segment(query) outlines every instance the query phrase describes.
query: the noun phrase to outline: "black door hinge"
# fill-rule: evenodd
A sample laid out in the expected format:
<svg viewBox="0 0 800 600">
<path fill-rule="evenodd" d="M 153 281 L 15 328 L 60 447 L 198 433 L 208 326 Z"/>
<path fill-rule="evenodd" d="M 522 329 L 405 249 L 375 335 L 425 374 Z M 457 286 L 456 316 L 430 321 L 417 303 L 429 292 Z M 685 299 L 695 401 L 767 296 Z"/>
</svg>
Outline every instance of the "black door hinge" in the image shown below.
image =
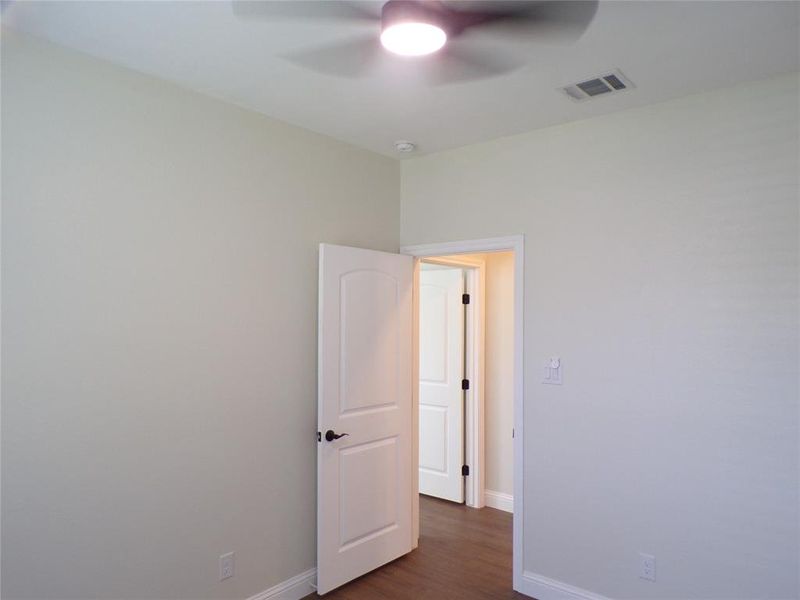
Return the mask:
<svg viewBox="0 0 800 600">
<path fill-rule="evenodd" d="M 462 390 L 469 390 L 470 386 L 470 383 L 468 379 L 462 379 L 462 383 L 461 386 Z"/>
<path fill-rule="evenodd" d="M 462 476 L 469 476 L 469 466 L 467 465 L 463 465 L 461 471 Z"/>
<path fill-rule="evenodd" d="M 462 304 L 466 305 L 470 304 L 470 294 L 466 293 L 465 293 L 463 294 L 462 295 Z"/>
</svg>

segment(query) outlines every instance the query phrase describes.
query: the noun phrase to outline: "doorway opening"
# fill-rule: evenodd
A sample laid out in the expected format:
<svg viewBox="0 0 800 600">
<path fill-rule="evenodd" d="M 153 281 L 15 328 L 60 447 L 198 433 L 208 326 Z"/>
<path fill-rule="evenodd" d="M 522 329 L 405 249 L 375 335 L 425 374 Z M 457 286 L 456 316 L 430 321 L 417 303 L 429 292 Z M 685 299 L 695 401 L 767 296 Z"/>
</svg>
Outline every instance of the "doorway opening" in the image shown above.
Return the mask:
<svg viewBox="0 0 800 600">
<path fill-rule="evenodd" d="M 480 486 L 473 485 L 481 478 L 482 472 L 477 460 L 476 419 L 476 405 L 483 386 L 482 320 L 483 312 L 482 298 L 478 291 L 485 269 L 485 264 L 481 257 L 470 256 L 459 259 L 438 257 L 421 261 L 419 267 L 419 311 L 418 328 L 419 350 L 419 439 L 419 493 L 470 506 L 480 505 Z M 466 485 L 472 465 L 471 480 Z"/>
<path fill-rule="evenodd" d="M 477 592 L 476 598 L 504 596 L 513 571 L 513 590 L 524 588 L 522 556 L 524 426 L 523 411 L 523 237 L 512 237 L 407 247 L 399 254 L 326 244 L 320 244 L 317 464 L 317 586 L 322 595 L 397 559 L 419 563 L 433 552 L 441 557 L 441 543 L 461 553 L 454 564 L 463 565 L 482 555 L 489 570 L 484 573 L 473 568 L 448 570 L 460 586 Z M 420 545 L 419 426 L 419 280 L 423 258 L 467 260 L 463 255 L 513 250 L 513 495 L 516 501 L 513 514 L 488 508 L 477 510 L 461 504 L 425 497 L 425 543 Z M 474 416 L 483 415 L 483 405 L 475 404 L 480 396 L 468 393 L 484 388 L 471 382 L 485 373 L 480 366 L 470 373 L 469 360 L 464 360 L 470 380 L 465 398 L 475 401 Z M 503 521 L 504 555 L 493 554 L 503 542 L 493 543 L 486 534 L 496 532 Z M 481 270 L 473 265 L 462 266 L 462 281 L 479 278 Z M 474 469 L 483 473 L 484 459 L 479 441 Z M 478 509 L 487 496 L 479 489 L 471 501 Z M 495 567 L 512 557 L 513 568 L 501 573 Z M 446 508 L 447 514 L 436 514 L 434 503 Z M 493 582 L 491 590 L 479 588 L 483 580 Z M 487 515 L 501 517 L 493 524 L 482 518 Z M 468 359 L 471 337 L 463 341 Z M 469 503 L 470 485 L 462 493 Z M 481 366 L 483 352 L 472 362 Z M 469 417 L 470 403 L 461 408 Z M 513 531 L 513 541 L 508 539 L 508 530 Z M 468 485 L 473 471 L 465 475 Z M 482 299 L 482 287 L 475 300 Z M 470 456 L 463 451 L 455 457 Z"/>
<path fill-rule="evenodd" d="M 406 247 L 400 251 L 415 256 L 415 383 L 416 396 L 412 412 L 415 422 L 413 463 L 418 465 L 414 513 L 415 541 L 419 545 L 420 525 L 427 529 L 431 512 L 440 513 L 451 508 L 480 516 L 484 507 L 507 514 L 509 545 L 513 550 L 513 589 L 520 589 L 522 570 L 522 432 L 522 364 L 523 236 L 511 237 Z"/>
<path fill-rule="evenodd" d="M 476 508 L 487 506 L 513 513 L 513 252 L 498 252 L 434 257 L 421 260 L 419 267 L 419 390 L 419 493 Z"/>
</svg>

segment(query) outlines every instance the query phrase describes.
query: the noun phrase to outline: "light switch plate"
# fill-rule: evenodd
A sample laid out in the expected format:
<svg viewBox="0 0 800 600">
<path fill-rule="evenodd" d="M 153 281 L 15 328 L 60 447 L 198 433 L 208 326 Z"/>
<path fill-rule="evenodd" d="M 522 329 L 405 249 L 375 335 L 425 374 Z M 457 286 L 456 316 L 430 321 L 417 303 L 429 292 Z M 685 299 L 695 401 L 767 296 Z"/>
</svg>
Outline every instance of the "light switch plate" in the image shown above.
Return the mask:
<svg viewBox="0 0 800 600">
<path fill-rule="evenodd" d="M 220 581 L 230 578 L 234 576 L 234 570 L 235 552 L 230 552 L 219 556 L 219 577 Z"/>
<path fill-rule="evenodd" d="M 555 356 L 548 359 L 546 362 L 544 370 L 544 377 L 542 383 L 547 384 L 562 385 L 562 372 L 563 366 L 560 357 Z"/>
</svg>

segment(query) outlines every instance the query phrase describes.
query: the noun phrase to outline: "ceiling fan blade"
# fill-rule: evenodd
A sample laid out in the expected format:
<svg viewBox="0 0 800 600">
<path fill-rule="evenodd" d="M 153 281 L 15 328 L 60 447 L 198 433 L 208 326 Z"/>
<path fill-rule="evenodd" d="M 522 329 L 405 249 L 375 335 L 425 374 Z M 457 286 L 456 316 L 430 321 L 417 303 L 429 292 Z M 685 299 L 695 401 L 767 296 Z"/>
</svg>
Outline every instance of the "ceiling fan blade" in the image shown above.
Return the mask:
<svg viewBox="0 0 800 600">
<path fill-rule="evenodd" d="M 510 38 L 547 43 L 574 43 L 581 37 L 593 20 L 598 8 L 598 0 L 556 0 L 508 1 L 501 0 L 489 1 L 472 1 L 456 0 L 443 3 L 445 7 L 454 13 L 454 19 L 463 32 L 473 30 L 495 35 L 502 35 Z"/>
<path fill-rule="evenodd" d="M 439 85 L 485 79 L 498 76 L 516 70 L 524 65 L 523 61 L 506 55 L 502 55 L 485 47 L 474 48 L 457 40 L 453 40 L 439 53 L 420 59 L 419 70 L 423 79 L 431 85 Z"/>
<path fill-rule="evenodd" d="M 285 55 L 282 57 L 299 66 L 323 74 L 349 78 L 355 78 L 373 75 L 387 77 L 395 81 L 422 82 L 432 85 L 440 85 L 484 79 L 501 75 L 521 67 L 525 62 L 498 53 L 485 47 L 472 48 L 471 45 L 454 40 L 438 53 L 422 57 L 397 57 L 387 52 L 374 35 L 334 44 L 322 46 Z"/>
<path fill-rule="evenodd" d="M 336 0 L 231 0 L 231 5 L 233 12 L 236 17 L 269 20 L 295 19 L 300 20 L 327 20 L 361 22 L 380 21 L 380 5 L 375 2 Z"/>
<path fill-rule="evenodd" d="M 291 53 L 282 57 L 299 66 L 319 73 L 343 77 L 354 78 L 370 74 L 373 70 L 379 67 L 383 54 L 378 39 L 374 36 L 357 38 L 352 40 Z"/>
</svg>

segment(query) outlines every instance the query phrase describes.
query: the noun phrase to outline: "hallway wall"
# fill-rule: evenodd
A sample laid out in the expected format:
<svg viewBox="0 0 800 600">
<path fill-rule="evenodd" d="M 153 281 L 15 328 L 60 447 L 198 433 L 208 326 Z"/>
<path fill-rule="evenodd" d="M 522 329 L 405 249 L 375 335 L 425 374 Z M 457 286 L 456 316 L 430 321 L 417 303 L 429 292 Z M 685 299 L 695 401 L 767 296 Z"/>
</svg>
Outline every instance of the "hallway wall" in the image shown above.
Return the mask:
<svg viewBox="0 0 800 600">
<path fill-rule="evenodd" d="M 513 354 L 514 350 L 513 323 L 514 256 L 512 252 L 484 253 L 486 264 L 486 318 L 485 363 L 485 444 L 486 466 L 485 487 L 487 491 L 513 496 L 513 442 L 512 433 L 514 420 L 513 401 Z"/>
</svg>

